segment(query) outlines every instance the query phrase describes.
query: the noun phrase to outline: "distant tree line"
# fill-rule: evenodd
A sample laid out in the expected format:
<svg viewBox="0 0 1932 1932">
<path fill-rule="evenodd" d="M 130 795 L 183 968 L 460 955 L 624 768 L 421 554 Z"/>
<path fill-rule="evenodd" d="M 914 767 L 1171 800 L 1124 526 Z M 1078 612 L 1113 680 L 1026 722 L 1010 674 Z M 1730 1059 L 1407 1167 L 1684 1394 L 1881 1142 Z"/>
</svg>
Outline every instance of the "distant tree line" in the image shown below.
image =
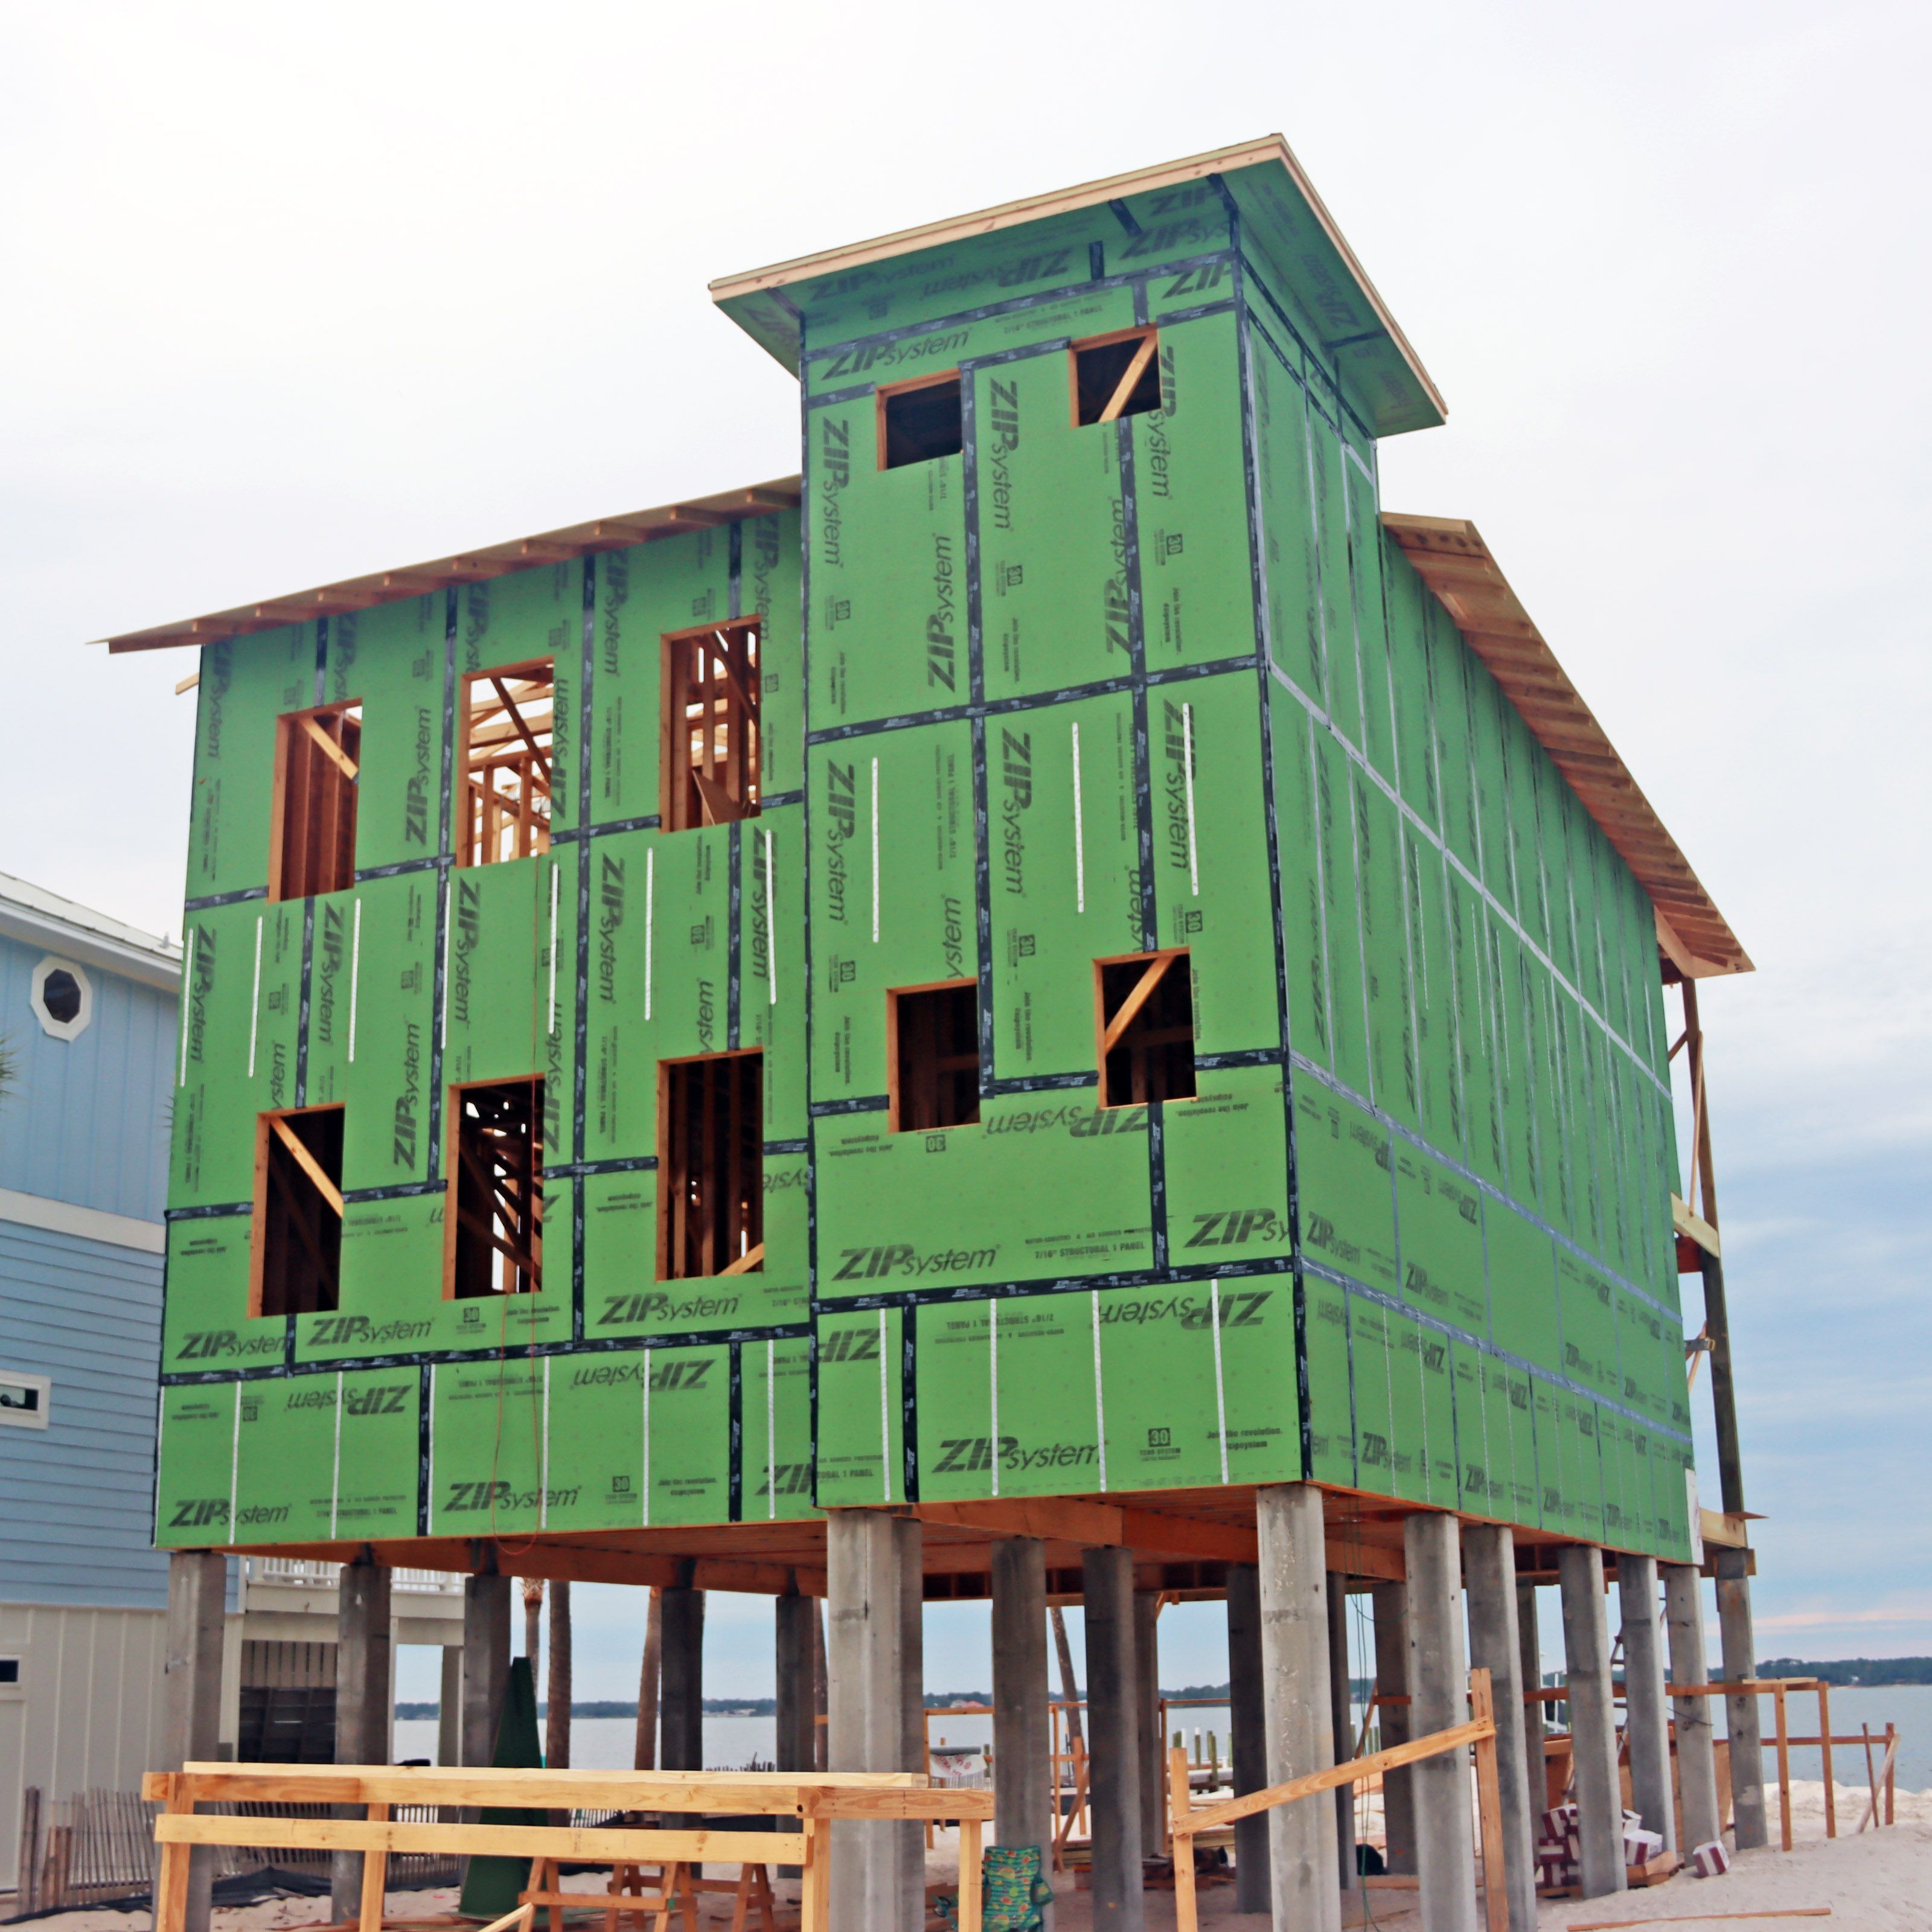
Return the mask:
<svg viewBox="0 0 1932 1932">
<path fill-rule="evenodd" d="M 1810 1677 L 1820 1678 L 1832 1686 L 1892 1686 L 1932 1684 L 1932 1657 L 1908 1657 L 1887 1659 L 1857 1658 L 1816 1661 L 1787 1658 L 1761 1660 L 1756 1666 L 1760 1677 Z"/>
</svg>

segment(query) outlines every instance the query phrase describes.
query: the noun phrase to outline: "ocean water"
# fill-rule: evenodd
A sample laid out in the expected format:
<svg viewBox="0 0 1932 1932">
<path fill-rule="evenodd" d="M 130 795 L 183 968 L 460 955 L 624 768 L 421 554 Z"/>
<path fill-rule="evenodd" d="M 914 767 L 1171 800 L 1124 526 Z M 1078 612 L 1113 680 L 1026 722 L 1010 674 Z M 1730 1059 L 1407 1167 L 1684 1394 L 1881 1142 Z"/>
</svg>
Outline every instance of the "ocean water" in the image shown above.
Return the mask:
<svg viewBox="0 0 1932 1932">
<path fill-rule="evenodd" d="M 1932 1686 L 1834 1688 L 1829 1694 L 1833 1735 L 1857 1736 L 1865 1723 L 1880 1737 L 1887 1720 L 1898 1725 L 1900 1736 L 1896 1780 L 1900 1791 L 1932 1790 Z M 755 1759 L 769 1765 L 776 1754 L 776 1722 L 772 1717 L 706 1716 L 704 1721 L 705 1766 L 710 1770 L 741 1768 Z M 634 1756 L 634 1723 L 629 1718 L 578 1718 L 572 1724 L 572 1752 L 573 1764 L 586 1769 L 628 1768 Z M 1191 1756 L 1196 1754 L 1196 1733 L 1204 1752 L 1211 1732 L 1223 1764 L 1228 1757 L 1230 1714 L 1226 1706 L 1171 1707 L 1168 1732 L 1180 1731 Z M 931 1713 L 928 1732 L 933 1744 L 974 1746 L 991 1742 L 990 1715 L 935 1711 Z M 400 1720 L 395 1725 L 395 1754 L 398 1760 L 435 1756 L 437 1728 L 434 1720 Z M 1792 1694 L 1786 1700 L 1791 1736 L 1816 1735 L 1816 1700 L 1812 1694 Z M 1840 1747 L 1834 1752 L 1834 1774 L 1839 1784 L 1861 1785 L 1866 1777 L 1863 1747 Z M 1821 1753 L 1813 1748 L 1791 1750 L 1791 1775 L 1797 1779 L 1822 1779 Z M 1761 1700 L 1768 1780 L 1775 1778 L 1772 1701 Z M 1882 1745 L 1874 1750 L 1874 1763 L 1882 1758 Z"/>
</svg>

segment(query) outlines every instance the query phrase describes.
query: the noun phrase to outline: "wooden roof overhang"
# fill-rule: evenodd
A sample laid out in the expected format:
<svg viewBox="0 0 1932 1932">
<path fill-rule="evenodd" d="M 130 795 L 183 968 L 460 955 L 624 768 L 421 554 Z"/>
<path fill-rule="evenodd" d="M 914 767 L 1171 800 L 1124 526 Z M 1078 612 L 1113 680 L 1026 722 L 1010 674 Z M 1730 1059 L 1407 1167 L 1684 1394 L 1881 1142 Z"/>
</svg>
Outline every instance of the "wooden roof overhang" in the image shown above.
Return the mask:
<svg viewBox="0 0 1932 1932">
<path fill-rule="evenodd" d="M 417 596 L 446 586 L 486 580 L 534 566 L 684 534 L 798 506 L 801 480 L 794 476 L 547 532 L 426 562 L 380 572 L 231 609 L 99 640 L 116 652 L 204 644 Z"/>
<path fill-rule="evenodd" d="M 1752 962 L 1589 708 L 1518 599 L 1474 524 L 1465 520 L 1384 513 L 1383 525 L 1438 599 L 1636 878 L 1653 904 L 1667 976 L 1700 978 L 1751 971 Z"/>
</svg>

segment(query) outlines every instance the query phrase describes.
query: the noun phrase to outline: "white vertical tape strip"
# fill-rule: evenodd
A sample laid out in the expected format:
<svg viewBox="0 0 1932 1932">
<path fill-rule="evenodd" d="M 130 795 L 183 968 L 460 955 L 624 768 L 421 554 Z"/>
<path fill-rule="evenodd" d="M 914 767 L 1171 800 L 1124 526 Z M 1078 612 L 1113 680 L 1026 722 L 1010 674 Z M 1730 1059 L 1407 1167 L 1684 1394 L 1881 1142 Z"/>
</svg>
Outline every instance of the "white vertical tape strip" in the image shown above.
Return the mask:
<svg viewBox="0 0 1932 1932">
<path fill-rule="evenodd" d="M 345 1377 L 339 1370 L 336 1378 L 334 1424 L 332 1466 L 331 1516 L 331 1536 L 335 1537 L 338 1520 L 342 1420 Z"/>
<path fill-rule="evenodd" d="M 184 1086 L 190 1030 L 188 1022 L 188 1009 L 193 997 L 194 964 L 197 928 L 190 922 L 188 927 L 182 981 L 180 1022 L 180 1062 L 178 1085 Z"/>
<path fill-rule="evenodd" d="M 256 920 L 253 977 L 251 992 L 251 1018 L 247 1076 L 252 1081 L 255 1075 L 260 1006 L 260 986 L 264 920 L 259 916 Z"/>
<path fill-rule="evenodd" d="M 1226 1485 L 1228 1479 L 1228 1460 L 1221 1330 L 1221 1318 L 1218 1279 L 1210 1280 L 1210 1325 L 1212 1329 L 1217 1414 L 1217 1439 L 1219 1444 L 1221 1481 Z"/>
<path fill-rule="evenodd" d="M 238 1504 L 238 1451 L 243 1398 L 248 1385 L 239 1382 L 233 1384 L 235 1398 L 231 1456 L 229 1531 L 231 1538 L 235 1532 Z"/>
<path fill-rule="evenodd" d="M 650 1525 L 651 1492 L 650 1463 L 651 1425 L 650 1417 L 652 1351 L 645 1350 L 642 1381 L 642 1420 L 640 1475 L 642 1524 L 647 1528 Z"/>
<path fill-rule="evenodd" d="M 991 1489 L 993 1497 L 999 1496 L 1000 1432 L 998 1346 L 998 1300 L 987 1301 L 989 1319 L 988 1352 L 989 1388 L 989 1456 Z"/>
<path fill-rule="evenodd" d="M 557 930 L 560 869 L 554 858 L 551 863 L 549 920 L 548 976 L 548 1012 L 547 1033 L 554 1036 L 556 1031 L 557 952 Z"/>
<path fill-rule="evenodd" d="M 362 904 L 358 896 L 355 904 L 352 923 L 351 980 L 350 994 L 347 1043 L 347 1060 L 352 1064 L 356 1057 L 358 992 L 359 979 L 359 937 Z"/>
<path fill-rule="evenodd" d="M 1181 708 L 1184 730 L 1184 774 L 1188 838 L 1188 854 L 1192 895 L 1198 897 L 1198 883 L 1194 786 L 1194 760 L 1192 735 L 1192 704 L 1184 704 Z"/>
<path fill-rule="evenodd" d="M 1095 1289 L 1092 1293 L 1092 1312 L 1094 1390 L 1100 1488 L 1104 1492 L 1108 1487 L 1106 1443 L 1102 1353 L 1100 1292 Z"/>
<path fill-rule="evenodd" d="M 762 833 L 765 853 L 765 890 L 769 993 L 769 1004 L 773 1006 L 776 1004 L 776 934 L 773 847 L 771 832 L 765 830 Z"/>
<path fill-rule="evenodd" d="M 655 846 L 646 850 L 644 1017 L 647 1022 L 652 1018 L 654 913 L 654 868 Z"/>
<path fill-rule="evenodd" d="M 768 1520 L 776 1518 L 776 1385 L 775 1342 L 769 1339 L 766 1344 L 767 1510 Z"/>
<path fill-rule="evenodd" d="M 539 1476 L 539 1528 L 547 1527 L 550 1417 L 550 1382 L 551 1357 L 543 1358 L 542 1413 Z"/>
<path fill-rule="evenodd" d="M 1077 722 L 1071 726 L 1072 795 L 1077 911 L 1084 913 L 1084 889 L 1083 808 L 1080 759 L 1079 728 Z"/>
<path fill-rule="evenodd" d="M 880 938 L 880 876 L 879 812 L 880 780 L 879 760 L 875 757 L 871 760 L 872 939 L 877 944 Z"/>
<path fill-rule="evenodd" d="M 435 1461 L 434 1397 L 436 1367 L 434 1363 L 430 1366 L 429 1383 L 427 1399 L 430 1405 L 431 1426 L 428 1432 L 429 1454 L 427 1480 L 430 1516 L 430 1526 L 434 1530 L 436 1492 L 434 1472 Z"/>
<path fill-rule="evenodd" d="M 890 1452 L 890 1364 L 888 1347 L 887 1310 L 882 1306 L 878 1311 L 881 1422 L 882 1501 L 892 1502 L 892 1460 Z"/>
</svg>

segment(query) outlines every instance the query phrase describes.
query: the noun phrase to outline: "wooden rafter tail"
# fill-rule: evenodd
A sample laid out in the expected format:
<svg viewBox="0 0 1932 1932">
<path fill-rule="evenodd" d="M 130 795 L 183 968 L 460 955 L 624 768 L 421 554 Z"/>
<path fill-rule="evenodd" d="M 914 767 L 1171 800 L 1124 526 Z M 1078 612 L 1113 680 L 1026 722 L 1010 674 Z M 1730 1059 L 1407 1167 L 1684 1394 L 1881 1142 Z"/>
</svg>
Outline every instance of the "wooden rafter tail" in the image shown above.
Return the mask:
<svg viewBox="0 0 1932 1932">
<path fill-rule="evenodd" d="M 301 728 L 317 746 L 332 760 L 352 784 L 357 781 L 358 768 L 356 761 L 322 729 L 319 722 L 312 716 L 304 715 L 298 720 Z"/>
<path fill-rule="evenodd" d="M 1118 419 L 1154 353 L 1157 338 L 1151 332 L 1144 339 L 1098 419 L 1102 424 Z"/>
<path fill-rule="evenodd" d="M 1154 992 L 1166 971 L 1179 955 L 1171 952 L 1161 955 L 1152 962 L 1124 1002 L 1107 1028 L 1102 1046 L 1102 1058 L 1111 1052 Z"/>
<path fill-rule="evenodd" d="M 314 1156 L 279 1115 L 270 1118 L 272 1130 L 338 1217 L 344 1214 L 344 1200 L 339 1188 L 328 1178 Z"/>
<path fill-rule="evenodd" d="M 761 1241 L 752 1247 L 742 1256 L 720 1271 L 722 1276 L 740 1275 L 761 1269 L 764 1258 L 764 1244 Z"/>
</svg>

